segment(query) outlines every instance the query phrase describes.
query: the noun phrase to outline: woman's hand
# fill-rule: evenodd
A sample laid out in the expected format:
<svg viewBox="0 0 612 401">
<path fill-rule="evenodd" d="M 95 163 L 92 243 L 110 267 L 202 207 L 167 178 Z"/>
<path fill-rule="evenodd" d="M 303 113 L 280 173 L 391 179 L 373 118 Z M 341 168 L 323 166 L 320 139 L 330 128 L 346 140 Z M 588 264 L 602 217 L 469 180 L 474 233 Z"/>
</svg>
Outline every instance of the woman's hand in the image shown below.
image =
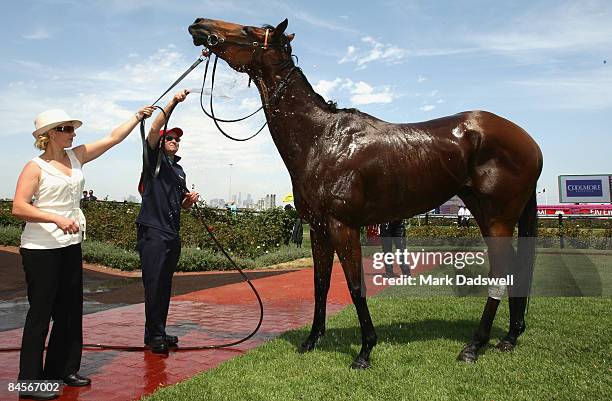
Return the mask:
<svg viewBox="0 0 612 401">
<path fill-rule="evenodd" d="M 62 216 L 57 215 L 54 222 L 65 234 L 75 234 L 79 232 L 79 227 L 77 223 L 73 220 Z"/>
<path fill-rule="evenodd" d="M 130 119 L 114 129 L 109 135 L 97 141 L 83 145 L 81 145 L 73 149 L 81 164 L 84 164 L 96 159 L 111 148 L 124 140 L 133 130 L 138 123 L 142 119 L 150 117 L 155 109 L 153 106 L 144 106 L 130 118 Z M 135 122 L 134 116 L 137 118 Z"/>
<path fill-rule="evenodd" d="M 155 109 L 153 106 L 145 106 L 136 112 L 135 114 L 138 121 L 148 118 L 152 115 Z"/>
</svg>

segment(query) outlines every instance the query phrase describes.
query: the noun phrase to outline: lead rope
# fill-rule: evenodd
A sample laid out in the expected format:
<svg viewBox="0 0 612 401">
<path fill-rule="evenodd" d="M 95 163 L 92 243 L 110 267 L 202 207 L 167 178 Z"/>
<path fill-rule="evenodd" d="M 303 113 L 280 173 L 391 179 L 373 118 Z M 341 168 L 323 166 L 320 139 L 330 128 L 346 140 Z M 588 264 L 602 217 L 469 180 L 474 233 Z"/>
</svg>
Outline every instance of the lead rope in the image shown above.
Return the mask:
<svg viewBox="0 0 612 401">
<path fill-rule="evenodd" d="M 207 60 L 200 95 L 200 106 L 205 115 L 212 119 L 215 125 L 222 135 L 231 140 L 240 142 L 250 140 L 259 134 L 267 125 L 267 121 L 253 134 L 245 138 L 235 138 L 225 132 L 217 122 L 226 122 L 226 123 L 242 121 L 254 115 L 264 108 L 264 104 L 250 114 L 244 117 L 236 119 L 225 119 L 217 118 L 214 113 L 213 102 L 214 85 L 216 74 L 216 68 L 218 60 L 218 56 L 215 55 L 215 59 L 213 65 L 213 69 L 211 81 L 211 87 L 209 104 L 210 106 L 210 114 L 205 108 L 203 104 L 203 98 L 204 90 L 210 59 Z M 293 66 L 285 77 L 277 87 L 270 98 L 267 105 L 273 104 L 273 103 L 285 88 L 287 85 L 292 73 L 300 67 Z"/>
</svg>

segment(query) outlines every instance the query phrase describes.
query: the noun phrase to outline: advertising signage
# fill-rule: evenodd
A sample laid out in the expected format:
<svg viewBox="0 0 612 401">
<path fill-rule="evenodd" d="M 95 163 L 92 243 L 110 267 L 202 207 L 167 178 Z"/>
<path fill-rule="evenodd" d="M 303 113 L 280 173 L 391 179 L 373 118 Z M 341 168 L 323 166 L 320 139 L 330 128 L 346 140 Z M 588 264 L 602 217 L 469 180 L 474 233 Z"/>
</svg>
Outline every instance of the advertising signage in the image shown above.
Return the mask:
<svg viewBox="0 0 612 401">
<path fill-rule="evenodd" d="M 559 199 L 561 203 L 607 203 L 611 202 L 611 179 L 612 175 L 563 175 L 559 177 Z"/>
</svg>

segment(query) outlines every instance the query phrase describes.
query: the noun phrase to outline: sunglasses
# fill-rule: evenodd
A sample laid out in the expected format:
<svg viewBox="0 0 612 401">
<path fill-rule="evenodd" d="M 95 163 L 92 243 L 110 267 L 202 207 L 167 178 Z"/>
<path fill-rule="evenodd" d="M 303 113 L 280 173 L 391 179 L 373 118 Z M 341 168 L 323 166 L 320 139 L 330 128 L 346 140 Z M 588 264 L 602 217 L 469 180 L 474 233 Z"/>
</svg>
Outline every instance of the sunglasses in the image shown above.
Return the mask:
<svg viewBox="0 0 612 401">
<path fill-rule="evenodd" d="M 59 126 L 54 129 L 58 132 L 67 133 L 71 133 L 75 130 L 73 126 Z"/>
<path fill-rule="evenodd" d="M 165 139 L 167 142 L 172 141 L 176 141 L 174 142 L 178 143 L 182 140 L 178 137 L 170 136 L 166 136 L 166 139 Z"/>
</svg>

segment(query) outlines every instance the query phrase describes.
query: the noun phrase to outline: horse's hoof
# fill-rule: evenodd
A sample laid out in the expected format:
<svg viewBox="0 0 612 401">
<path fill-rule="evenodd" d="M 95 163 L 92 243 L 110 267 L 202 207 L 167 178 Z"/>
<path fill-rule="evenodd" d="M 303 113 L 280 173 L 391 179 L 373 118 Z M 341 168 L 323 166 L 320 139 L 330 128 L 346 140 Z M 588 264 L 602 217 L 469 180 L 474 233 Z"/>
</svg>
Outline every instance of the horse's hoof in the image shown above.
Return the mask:
<svg viewBox="0 0 612 401">
<path fill-rule="evenodd" d="M 366 359 L 362 357 L 358 356 L 352 363 L 351 368 L 353 369 L 357 369 L 361 370 L 369 368 L 371 366 L 369 361 Z"/>
<path fill-rule="evenodd" d="M 477 360 L 477 350 L 472 347 L 468 346 L 467 345 L 460 353 L 457 358 L 457 360 L 462 362 L 469 363 L 475 363 Z"/>
<path fill-rule="evenodd" d="M 513 350 L 515 346 L 516 345 L 507 340 L 502 340 L 497 344 L 496 348 L 503 352 L 508 352 Z"/>
<path fill-rule="evenodd" d="M 305 341 L 298 349 L 298 353 L 303 354 L 311 351 L 315 348 L 314 344 L 313 344 L 306 342 Z"/>
<path fill-rule="evenodd" d="M 309 338 L 299 347 L 298 352 L 298 353 L 303 354 L 314 350 L 316 346 L 317 341 L 314 341 Z"/>
</svg>

